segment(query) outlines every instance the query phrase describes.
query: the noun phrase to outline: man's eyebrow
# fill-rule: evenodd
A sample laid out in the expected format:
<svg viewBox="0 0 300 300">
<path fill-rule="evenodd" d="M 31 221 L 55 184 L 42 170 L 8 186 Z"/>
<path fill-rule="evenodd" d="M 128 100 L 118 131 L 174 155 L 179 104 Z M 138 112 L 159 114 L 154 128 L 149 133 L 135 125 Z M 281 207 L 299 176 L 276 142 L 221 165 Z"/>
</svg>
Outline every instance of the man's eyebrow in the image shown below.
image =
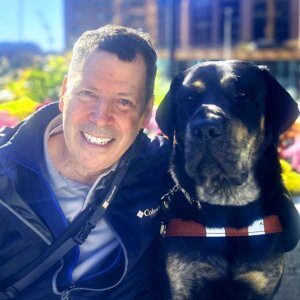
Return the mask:
<svg viewBox="0 0 300 300">
<path fill-rule="evenodd" d="M 117 92 L 116 95 L 118 96 L 127 97 L 131 97 L 135 94 L 132 92 Z"/>
<path fill-rule="evenodd" d="M 77 89 L 86 89 L 94 91 L 97 91 L 97 89 L 90 84 L 89 83 L 79 82 L 78 86 L 77 84 Z"/>
</svg>

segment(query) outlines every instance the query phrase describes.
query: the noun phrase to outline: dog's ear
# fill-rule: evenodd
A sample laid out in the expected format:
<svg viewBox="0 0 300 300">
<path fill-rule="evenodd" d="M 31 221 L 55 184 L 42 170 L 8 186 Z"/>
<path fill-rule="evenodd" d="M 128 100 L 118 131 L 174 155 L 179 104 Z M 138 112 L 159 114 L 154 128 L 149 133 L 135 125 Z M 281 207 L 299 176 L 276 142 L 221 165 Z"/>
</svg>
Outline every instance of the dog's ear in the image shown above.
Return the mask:
<svg viewBox="0 0 300 300">
<path fill-rule="evenodd" d="M 268 88 L 267 100 L 266 107 L 267 112 L 266 119 L 266 123 L 271 126 L 274 137 L 277 137 L 289 128 L 295 121 L 299 115 L 299 111 L 298 106 L 296 102 L 291 96 L 281 85 L 269 72 L 266 67 L 259 66 L 263 72 L 267 82 Z"/>
<path fill-rule="evenodd" d="M 156 115 L 156 122 L 161 130 L 165 135 L 171 139 L 173 138 L 175 128 L 176 124 L 176 93 L 178 89 L 182 84 L 183 80 L 184 77 L 182 73 L 179 73 L 172 81 L 169 90 L 160 104 L 157 110 Z"/>
</svg>

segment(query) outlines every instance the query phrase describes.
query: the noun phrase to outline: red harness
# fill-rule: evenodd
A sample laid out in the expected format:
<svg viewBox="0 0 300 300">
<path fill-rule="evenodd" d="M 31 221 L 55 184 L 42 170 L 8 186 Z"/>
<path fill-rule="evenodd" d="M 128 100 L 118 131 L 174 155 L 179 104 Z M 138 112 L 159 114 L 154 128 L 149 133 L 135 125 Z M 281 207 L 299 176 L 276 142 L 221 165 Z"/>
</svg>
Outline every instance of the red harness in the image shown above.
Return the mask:
<svg viewBox="0 0 300 300">
<path fill-rule="evenodd" d="M 199 223 L 190 220 L 176 219 L 171 219 L 165 227 L 161 231 L 163 235 L 170 237 L 174 236 L 197 237 L 228 237 L 249 236 L 262 235 L 275 233 L 279 233 L 283 231 L 282 226 L 278 217 L 279 216 L 271 215 L 255 221 L 249 226 L 244 228 L 239 229 L 233 228 L 218 228 L 206 227 Z"/>
</svg>

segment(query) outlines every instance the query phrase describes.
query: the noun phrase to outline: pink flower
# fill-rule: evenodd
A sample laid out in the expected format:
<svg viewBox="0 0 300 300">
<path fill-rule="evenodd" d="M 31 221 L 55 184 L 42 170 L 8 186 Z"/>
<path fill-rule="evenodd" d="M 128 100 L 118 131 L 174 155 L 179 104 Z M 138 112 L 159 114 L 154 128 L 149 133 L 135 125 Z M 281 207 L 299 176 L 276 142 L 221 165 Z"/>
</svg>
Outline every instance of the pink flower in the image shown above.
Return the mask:
<svg viewBox="0 0 300 300">
<path fill-rule="evenodd" d="M 9 114 L 9 112 L 5 111 L 0 111 L 0 128 L 5 127 L 14 127 L 20 120 L 16 117 Z"/>
<path fill-rule="evenodd" d="M 296 136 L 298 137 L 295 137 L 293 144 L 292 144 L 285 149 L 284 148 L 281 152 L 282 157 L 290 161 L 292 168 L 299 172 L 300 172 L 300 136 Z"/>
<path fill-rule="evenodd" d="M 153 108 L 153 111 L 151 116 L 150 121 L 146 128 L 145 129 L 147 133 L 148 131 L 148 134 L 153 135 L 161 134 L 162 133 L 157 124 L 155 120 L 156 110 L 158 108 Z"/>
</svg>

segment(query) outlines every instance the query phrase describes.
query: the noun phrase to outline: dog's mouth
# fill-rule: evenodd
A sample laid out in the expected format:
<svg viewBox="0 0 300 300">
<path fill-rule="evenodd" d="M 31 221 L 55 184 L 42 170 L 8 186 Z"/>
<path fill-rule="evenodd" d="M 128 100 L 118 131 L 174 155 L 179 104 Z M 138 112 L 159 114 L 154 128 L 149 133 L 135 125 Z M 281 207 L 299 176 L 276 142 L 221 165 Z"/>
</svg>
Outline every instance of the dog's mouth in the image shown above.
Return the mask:
<svg viewBox="0 0 300 300">
<path fill-rule="evenodd" d="M 197 194 L 200 200 L 211 204 L 241 206 L 245 205 L 255 200 L 259 195 L 259 190 L 253 177 L 252 166 L 250 162 L 249 156 L 242 154 L 231 155 L 224 150 L 221 154 L 216 151 L 200 151 L 198 150 L 193 152 L 190 151 L 188 156 L 185 156 L 185 173 L 195 182 Z"/>
<path fill-rule="evenodd" d="M 194 140 L 186 139 L 185 144 L 185 170 L 188 175 L 195 180 L 197 184 L 201 185 L 208 179 L 214 182 L 221 182 L 225 180 L 234 185 L 241 185 L 248 178 L 248 161 L 249 163 L 248 155 L 243 155 L 238 147 L 234 147 L 229 139 L 224 138 L 221 140 L 209 143 L 198 142 Z"/>
<path fill-rule="evenodd" d="M 236 148 L 233 152 L 229 139 L 223 139 L 219 142 L 214 144 L 208 144 L 204 145 L 199 143 L 185 141 L 185 173 L 195 182 L 200 199 L 214 204 L 227 205 L 230 203 L 234 205 L 240 201 L 236 199 L 237 190 L 243 190 L 250 185 L 253 187 L 251 171 L 252 166 L 250 157 Z M 241 194 L 237 197 L 241 198 Z"/>
<path fill-rule="evenodd" d="M 211 193 L 215 190 L 220 189 L 220 186 L 232 185 L 233 186 L 239 186 L 243 184 L 248 178 L 249 173 L 248 169 L 246 165 L 238 164 L 233 160 L 218 160 L 210 155 L 205 155 L 202 159 L 198 161 L 193 160 L 186 161 L 185 169 L 187 174 L 194 179 L 197 185 L 206 186 L 206 184 L 208 193 Z M 207 184 L 209 181 L 209 186 Z"/>
</svg>

